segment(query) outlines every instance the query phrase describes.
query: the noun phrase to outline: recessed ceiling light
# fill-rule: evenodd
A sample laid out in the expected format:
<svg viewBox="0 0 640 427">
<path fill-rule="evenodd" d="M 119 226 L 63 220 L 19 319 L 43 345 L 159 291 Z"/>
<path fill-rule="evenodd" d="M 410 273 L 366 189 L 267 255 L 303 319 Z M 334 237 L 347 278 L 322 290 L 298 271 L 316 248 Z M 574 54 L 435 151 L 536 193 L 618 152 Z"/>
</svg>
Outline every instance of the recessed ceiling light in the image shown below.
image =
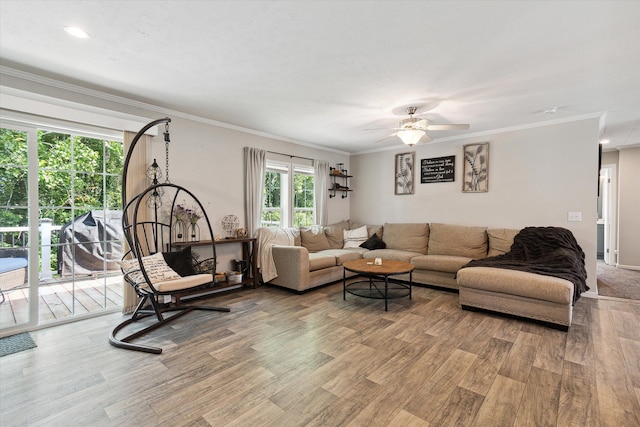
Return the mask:
<svg viewBox="0 0 640 427">
<path fill-rule="evenodd" d="M 67 26 L 63 28 L 67 33 L 75 37 L 82 38 L 88 38 L 89 34 L 83 30 L 77 27 Z"/>
<path fill-rule="evenodd" d="M 607 144 L 611 141 L 608 139 L 601 139 L 599 143 L 603 145 Z"/>
</svg>

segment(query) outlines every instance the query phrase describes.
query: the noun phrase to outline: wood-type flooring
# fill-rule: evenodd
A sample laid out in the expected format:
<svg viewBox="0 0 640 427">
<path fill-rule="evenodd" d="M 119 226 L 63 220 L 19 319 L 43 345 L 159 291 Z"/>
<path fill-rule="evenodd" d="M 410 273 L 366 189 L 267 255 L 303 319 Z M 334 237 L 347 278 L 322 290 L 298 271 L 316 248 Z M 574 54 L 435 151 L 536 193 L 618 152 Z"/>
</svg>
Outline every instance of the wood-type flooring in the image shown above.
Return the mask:
<svg viewBox="0 0 640 427">
<path fill-rule="evenodd" d="M 3 427 L 28 425 L 43 426 L 543 426 L 640 426 L 640 304 L 636 301 L 582 298 L 575 306 L 574 323 L 566 333 L 526 321 L 460 310 L 457 293 L 416 287 L 412 299 L 394 300 L 385 313 L 382 301 L 349 296 L 343 301 L 341 282 L 300 295 L 271 287 L 240 291 L 201 301 L 214 305 L 229 305 L 231 313 L 193 312 L 143 340 L 164 346 L 161 356 L 129 351 L 109 346 L 107 336 L 123 316 L 118 313 L 31 332 L 38 347 L 0 358 L 0 423 Z"/>
</svg>

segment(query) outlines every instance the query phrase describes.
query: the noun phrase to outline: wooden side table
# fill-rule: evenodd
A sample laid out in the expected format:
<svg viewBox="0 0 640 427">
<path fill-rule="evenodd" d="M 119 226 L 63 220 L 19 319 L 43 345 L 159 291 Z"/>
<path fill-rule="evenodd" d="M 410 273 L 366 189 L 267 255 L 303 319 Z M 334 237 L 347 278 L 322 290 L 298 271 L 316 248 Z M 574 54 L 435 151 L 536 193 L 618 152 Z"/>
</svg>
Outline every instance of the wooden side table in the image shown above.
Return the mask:
<svg viewBox="0 0 640 427">
<path fill-rule="evenodd" d="M 215 245 L 236 244 L 242 244 L 242 254 L 243 260 L 247 260 L 248 264 L 245 270 L 243 272 L 243 277 L 241 282 L 227 285 L 228 287 L 233 286 L 250 284 L 255 289 L 258 285 L 257 263 L 256 238 L 233 238 L 229 239 L 221 239 L 215 241 Z M 212 242 L 209 240 L 202 240 L 204 241 L 181 242 L 172 243 L 172 247 L 176 249 L 182 249 L 189 246 L 210 246 Z M 220 289 L 219 285 L 216 289 Z"/>
</svg>

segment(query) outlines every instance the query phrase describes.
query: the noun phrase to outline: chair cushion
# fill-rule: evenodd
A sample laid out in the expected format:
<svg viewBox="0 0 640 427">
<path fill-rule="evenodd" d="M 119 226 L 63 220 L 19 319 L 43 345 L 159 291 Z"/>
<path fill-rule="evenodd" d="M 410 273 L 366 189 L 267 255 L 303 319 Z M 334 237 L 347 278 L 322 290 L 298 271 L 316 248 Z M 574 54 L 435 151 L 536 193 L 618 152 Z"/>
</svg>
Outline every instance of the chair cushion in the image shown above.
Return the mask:
<svg viewBox="0 0 640 427">
<path fill-rule="evenodd" d="M 174 292 L 187 289 L 198 286 L 204 285 L 209 283 L 213 283 L 215 277 L 211 274 L 197 274 L 173 280 L 159 282 L 153 284 L 154 288 L 159 292 L 165 293 L 170 292 Z"/>
<path fill-rule="evenodd" d="M 27 259 L 21 258 L 0 258 L 0 273 L 3 273 L 22 268 L 27 267 L 28 263 Z"/>
<path fill-rule="evenodd" d="M 152 284 L 167 281 L 179 279 L 181 278 L 174 270 L 169 267 L 165 261 L 162 253 L 158 253 L 153 255 L 144 257 L 142 258 L 142 262 Z M 137 284 L 143 283 L 145 281 L 137 259 L 121 260 L 119 264 L 125 274 L 131 273 L 128 277 Z"/>
</svg>

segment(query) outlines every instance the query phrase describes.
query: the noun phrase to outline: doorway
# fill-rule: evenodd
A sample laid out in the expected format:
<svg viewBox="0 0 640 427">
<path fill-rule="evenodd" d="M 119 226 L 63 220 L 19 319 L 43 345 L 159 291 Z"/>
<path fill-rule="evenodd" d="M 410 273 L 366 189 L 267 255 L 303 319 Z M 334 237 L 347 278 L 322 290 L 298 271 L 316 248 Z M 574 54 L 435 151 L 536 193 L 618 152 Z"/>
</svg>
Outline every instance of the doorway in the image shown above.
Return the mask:
<svg viewBox="0 0 640 427">
<path fill-rule="evenodd" d="M 597 206 L 597 259 L 608 265 L 617 265 L 616 249 L 617 245 L 616 225 L 617 209 L 617 199 L 615 189 L 616 166 L 612 164 L 610 165 L 603 165 L 600 170 L 599 185 L 599 192 Z"/>
</svg>

